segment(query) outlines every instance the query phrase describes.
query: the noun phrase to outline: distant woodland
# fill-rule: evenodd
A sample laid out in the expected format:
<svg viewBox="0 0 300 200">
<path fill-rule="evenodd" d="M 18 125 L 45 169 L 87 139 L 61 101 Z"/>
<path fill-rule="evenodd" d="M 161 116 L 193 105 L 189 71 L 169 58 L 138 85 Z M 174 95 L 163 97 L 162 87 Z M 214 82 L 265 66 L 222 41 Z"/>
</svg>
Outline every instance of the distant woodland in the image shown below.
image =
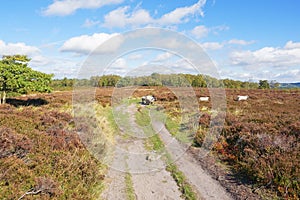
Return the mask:
<svg viewBox="0 0 300 200">
<path fill-rule="evenodd" d="M 123 77 L 116 75 L 112 75 L 94 76 L 89 79 L 70 79 L 66 78 L 53 80 L 51 84 L 53 88 L 62 89 L 66 88 L 70 88 L 74 86 L 83 86 L 106 87 L 114 87 L 139 86 L 163 86 L 186 87 L 218 87 L 231 88 L 242 89 L 242 88 L 249 89 L 261 89 L 276 88 L 280 85 L 276 81 L 260 80 L 257 84 L 257 82 L 246 81 L 242 81 L 227 79 L 219 79 L 211 77 L 206 75 L 176 74 L 163 74 L 153 73 L 148 76 L 143 76 L 135 77 L 129 76 Z"/>
</svg>

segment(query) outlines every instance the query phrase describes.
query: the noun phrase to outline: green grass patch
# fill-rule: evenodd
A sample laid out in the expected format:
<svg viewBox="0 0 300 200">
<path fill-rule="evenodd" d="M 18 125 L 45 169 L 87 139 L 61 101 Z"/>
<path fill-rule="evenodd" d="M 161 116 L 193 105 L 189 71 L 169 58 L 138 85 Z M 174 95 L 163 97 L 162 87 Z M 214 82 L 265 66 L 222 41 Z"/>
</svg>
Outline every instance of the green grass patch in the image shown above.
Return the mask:
<svg viewBox="0 0 300 200">
<path fill-rule="evenodd" d="M 153 135 L 153 136 L 148 138 L 145 144 L 145 148 L 150 151 L 162 152 L 165 151 L 164 145 L 159 136 L 159 135 L 155 134 L 157 135 Z"/>
<path fill-rule="evenodd" d="M 137 120 L 135 120 L 138 125 L 142 127 L 149 126 L 151 125 L 151 120 L 149 110 L 150 109 L 146 108 L 139 107 L 138 110 L 139 111 L 135 113 L 135 119 Z"/>
<path fill-rule="evenodd" d="M 128 105 L 120 105 L 120 106 L 113 108 L 110 118 L 110 121 L 112 121 L 117 131 L 121 126 L 124 129 L 119 131 L 123 131 L 121 135 L 126 138 L 130 137 L 130 135 L 134 135 L 130 132 L 131 130 L 131 125 L 129 121 L 129 115 L 125 110 L 127 106 Z"/>
<path fill-rule="evenodd" d="M 171 135 L 175 136 L 178 135 L 179 130 L 180 126 L 180 120 L 178 119 L 173 118 L 173 120 L 171 117 L 167 116 L 166 118 L 165 125 L 168 130 L 169 131 Z"/>
<path fill-rule="evenodd" d="M 170 172 L 173 178 L 176 182 L 182 194 L 182 197 L 187 200 L 197 200 L 197 196 L 195 192 L 193 190 L 191 186 L 187 181 L 186 178 L 182 172 L 180 171 L 179 170 L 176 165 L 171 163 L 166 168 L 166 170 Z"/>
<path fill-rule="evenodd" d="M 134 190 L 133 183 L 131 178 L 131 174 L 130 173 L 126 173 L 125 178 L 126 191 L 127 199 L 130 200 L 136 200 L 136 198 Z"/>
<path fill-rule="evenodd" d="M 167 129 L 170 133 L 173 136 L 179 141 L 186 144 L 189 144 L 193 142 L 193 137 L 194 139 L 193 132 L 196 130 L 187 129 L 185 130 L 181 127 L 185 125 L 184 124 L 179 118 L 173 118 L 169 116 L 168 115 L 165 119 L 165 125 Z"/>
</svg>

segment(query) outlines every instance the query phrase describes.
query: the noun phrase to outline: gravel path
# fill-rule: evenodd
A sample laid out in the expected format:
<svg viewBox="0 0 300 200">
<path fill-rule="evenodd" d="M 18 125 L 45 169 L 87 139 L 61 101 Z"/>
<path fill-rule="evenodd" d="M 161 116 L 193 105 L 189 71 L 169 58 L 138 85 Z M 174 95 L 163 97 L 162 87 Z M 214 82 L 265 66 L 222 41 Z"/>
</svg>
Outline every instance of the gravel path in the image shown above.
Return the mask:
<svg viewBox="0 0 300 200">
<path fill-rule="evenodd" d="M 188 180 L 194 187 L 197 191 L 201 197 L 201 198 L 209 200 L 228 200 L 232 199 L 231 195 L 227 193 L 225 189 L 218 182 L 205 172 L 202 168 L 193 157 L 193 156 L 185 152 L 186 148 L 182 145 L 175 139 L 171 135 L 162 123 L 158 121 L 152 121 L 152 124 L 155 131 L 160 134 L 161 138 L 166 145 L 166 149 L 171 156 L 176 159 L 175 163 L 181 172 L 182 171 Z"/>
<path fill-rule="evenodd" d="M 134 114 L 137 108 L 134 104 L 129 106 L 122 106 L 117 108 L 119 112 L 128 113 L 128 120 L 129 125 L 120 123 L 118 124 L 121 132 L 126 133 L 126 132 L 130 133 L 131 137 L 126 137 L 118 136 L 116 148 L 113 161 L 112 161 L 109 172 L 106 178 L 107 187 L 100 198 L 109 200 L 114 199 L 127 199 L 125 179 L 125 172 L 130 172 L 136 199 L 141 200 L 173 200 L 181 199 L 181 194 L 176 183 L 168 171 L 165 170 L 164 163 L 161 159 L 150 160 L 146 158 L 151 154 L 145 149 L 144 144 L 146 138 L 141 128 L 135 123 Z M 131 130 L 127 130 L 129 126 Z"/>
<path fill-rule="evenodd" d="M 182 199 L 181 194 L 176 183 L 169 172 L 165 170 L 165 164 L 160 158 L 151 160 L 147 159 L 150 153 L 145 148 L 144 144 L 146 137 L 142 130 L 135 122 L 134 115 L 137 109 L 135 105 L 131 104 L 130 106 L 123 105 L 117 108 L 118 112 L 121 112 L 127 116 L 127 122 L 117 123 L 121 131 L 121 135 L 116 137 L 117 143 L 115 153 L 107 178 L 107 187 L 102 196 L 103 199 L 127 199 L 126 190 L 125 178 L 124 172 L 130 173 L 136 199 L 151 200 Z M 187 147 L 182 144 L 172 137 L 162 122 L 152 119 L 152 126 L 156 133 L 158 133 L 161 139 L 164 143 L 167 151 L 180 171 L 184 173 L 188 181 L 194 188 L 198 195 L 201 199 L 216 200 L 228 200 L 232 199 L 231 195 L 221 186 L 219 182 L 214 179 L 206 172 L 202 168 L 197 162 L 192 155 L 186 153 Z M 130 133 L 129 137 L 122 136 L 122 133 Z"/>
<path fill-rule="evenodd" d="M 112 169 L 110 169 L 106 177 L 106 185 L 109 185 L 101 195 L 101 199 L 114 200 L 124 200 L 127 198 L 125 180 L 125 174 L 122 172 Z"/>
</svg>

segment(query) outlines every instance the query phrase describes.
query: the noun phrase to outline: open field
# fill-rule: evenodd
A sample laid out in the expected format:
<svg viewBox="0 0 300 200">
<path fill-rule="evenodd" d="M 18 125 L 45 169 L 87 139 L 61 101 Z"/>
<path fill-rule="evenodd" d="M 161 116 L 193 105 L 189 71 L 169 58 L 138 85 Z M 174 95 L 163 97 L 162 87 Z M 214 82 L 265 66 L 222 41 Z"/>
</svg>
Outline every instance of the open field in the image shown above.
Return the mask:
<svg viewBox="0 0 300 200">
<path fill-rule="evenodd" d="M 78 136 L 71 109 L 72 101 L 72 91 L 51 93 L 20 97 L 8 100 L 8 105 L 0 105 L 0 199 L 17 199 L 23 196 L 26 199 L 64 199 L 68 198 L 77 199 L 96 199 L 102 191 L 104 178 L 107 172 L 106 168 L 87 151 Z M 300 193 L 300 140 L 300 90 L 246 90 L 226 89 L 226 95 L 227 107 L 225 123 L 210 155 L 224 168 L 234 175 L 234 181 L 251 188 L 251 192 L 266 198 L 299 199 Z M 155 102 L 170 119 L 168 128 L 171 133 L 179 127 L 181 109 L 176 96 L 169 89 L 160 87 L 141 87 L 130 96 L 135 97 L 151 94 L 156 96 L 159 101 Z M 199 102 L 200 117 L 198 130 L 193 141 L 193 149 L 200 147 L 207 132 L 212 113 L 211 108 L 211 102 Z M 108 112 L 114 88 L 101 88 L 96 91 L 95 99 L 103 106 L 101 111 Z M 204 96 L 209 96 L 209 90 L 201 88 L 194 88 L 197 97 Z M 234 100 L 237 95 L 250 95 L 247 101 L 240 102 Z M 245 195 L 240 194 L 240 199 L 246 199 Z"/>
</svg>

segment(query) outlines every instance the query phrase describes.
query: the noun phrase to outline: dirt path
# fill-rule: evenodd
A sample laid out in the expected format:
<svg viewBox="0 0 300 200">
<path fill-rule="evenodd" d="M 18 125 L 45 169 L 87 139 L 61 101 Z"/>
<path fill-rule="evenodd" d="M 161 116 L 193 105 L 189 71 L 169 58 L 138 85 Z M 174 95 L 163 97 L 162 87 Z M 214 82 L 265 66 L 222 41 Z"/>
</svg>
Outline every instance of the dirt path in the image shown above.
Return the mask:
<svg viewBox="0 0 300 200">
<path fill-rule="evenodd" d="M 128 114 L 123 116 L 127 121 L 120 120 L 118 124 L 121 131 L 121 135 L 117 137 L 117 143 L 113 160 L 111 164 L 109 172 L 106 178 L 107 187 L 101 195 L 102 199 L 129 199 L 126 191 L 129 185 L 125 183 L 125 176 L 126 172 L 130 173 L 134 195 L 139 200 L 144 200 L 163 199 L 161 200 L 181 199 L 181 194 L 176 183 L 171 176 L 170 173 L 165 170 L 164 163 L 161 159 L 151 160 L 147 159 L 150 152 L 146 151 L 144 143 L 146 138 L 141 128 L 135 123 L 134 114 L 136 111 L 136 106 L 132 104 L 129 106 L 121 106 L 117 108 L 120 114 Z M 125 135 L 126 133 L 130 135 Z"/>
<path fill-rule="evenodd" d="M 131 104 L 130 106 L 123 105 L 117 108 L 120 115 L 124 115 L 120 119 L 118 125 L 121 131 L 121 135 L 117 137 L 117 143 L 113 161 L 111 164 L 111 169 L 107 177 L 108 182 L 108 186 L 101 197 L 105 199 L 128 199 L 126 192 L 127 185 L 125 183 L 124 172 L 129 172 L 131 176 L 132 185 L 136 199 L 150 200 L 155 199 L 181 199 L 181 194 L 176 183 L 168 171 L 165 170 L 165 163 L 160 159 L 148 160 L 149 153 L 145 148 L 144 142 L 147 137 L 141 128 L 136 124 L 134 115 L 137 109 L 135 105 Z M 174 139 L 165 127 L 163 123 L 158 120 L 152 118 L 152 126 L 155 132 L 158 133 L 165 146 L 167 151 L 180 171 L 185 175 L 188 181 L 194 188 L 198 195 L 201 199 L 216 200 L 228 200 L 232 199 L 231 195 L 221 186 L 219 182 L 214 179 L 206 172 L 202 168 L 197 162 L 191 154 L 185 152 L 187 148 L 175 139 Z M 124 137 L 126 133 L 130 135 Z"/>
<path fill-rule="evenodd" d="M 201 197 L 201 198 L 209 200 L 227 200 L 232 199 L 231 195 L 227 193 L 225 189 L 219 184 L 219 182 L 214 179 L 209 175 L 208 175 L 191 155 L 185 152 L 187 148 L 182 145 L 175 139 L 171 135 L 165 127 L 163 123 L 158 121 L 153 120 L 152 123 L 154 129 L 160 136 L 163 141 L 166 145 L 166 148 L 168 152 L 172 157 L 175 161 L 175 163 L 181 172 L 182 171 L 184 173 L 188 180 L 194 187 L 197 191 Z"/>
</svg>

